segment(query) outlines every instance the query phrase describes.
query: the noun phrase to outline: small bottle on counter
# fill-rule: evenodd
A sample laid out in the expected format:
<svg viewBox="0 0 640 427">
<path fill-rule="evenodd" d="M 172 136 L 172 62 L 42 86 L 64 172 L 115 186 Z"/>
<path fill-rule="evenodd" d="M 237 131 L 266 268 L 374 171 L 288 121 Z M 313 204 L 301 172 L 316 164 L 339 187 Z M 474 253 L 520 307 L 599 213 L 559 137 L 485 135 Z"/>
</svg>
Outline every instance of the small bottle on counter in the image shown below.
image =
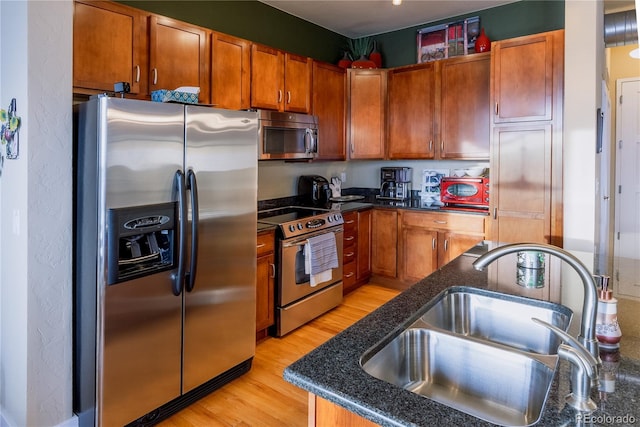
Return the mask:
<svg viewBox="0 0 640 427">
<path fill-rule="evenodd" d="M 612 296 L 612 292 L 609 288 L 609 281 L 611 279 L 607 276 L 595 276 L 596 282 L 599 282 L 599 287 L 596 326 L 596 337 L 599 342 L 601 347 L 608 349 L 612 349 L 619 348 L 619 344 L 622 334 L 618 323 L 617 314 L 617 299 Z"/>
</svg>

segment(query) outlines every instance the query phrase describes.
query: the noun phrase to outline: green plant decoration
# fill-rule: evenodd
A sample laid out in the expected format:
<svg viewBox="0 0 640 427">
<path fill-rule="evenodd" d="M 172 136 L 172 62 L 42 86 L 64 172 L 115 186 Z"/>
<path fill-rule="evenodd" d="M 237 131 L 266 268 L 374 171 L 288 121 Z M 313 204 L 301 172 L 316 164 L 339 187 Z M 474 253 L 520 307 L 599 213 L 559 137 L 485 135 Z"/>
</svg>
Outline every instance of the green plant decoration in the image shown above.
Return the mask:
<svg viewBox="0 0 640 427">
<path fill-rule="evenodd" d="M 348 47 L 351 53 L 352 59 L 356 60 L 362 57 L 367 57 L 373 48 L 373 40 L 369 37 L 364 37 L 357 39 L 348 39 Z"/>
</svg>

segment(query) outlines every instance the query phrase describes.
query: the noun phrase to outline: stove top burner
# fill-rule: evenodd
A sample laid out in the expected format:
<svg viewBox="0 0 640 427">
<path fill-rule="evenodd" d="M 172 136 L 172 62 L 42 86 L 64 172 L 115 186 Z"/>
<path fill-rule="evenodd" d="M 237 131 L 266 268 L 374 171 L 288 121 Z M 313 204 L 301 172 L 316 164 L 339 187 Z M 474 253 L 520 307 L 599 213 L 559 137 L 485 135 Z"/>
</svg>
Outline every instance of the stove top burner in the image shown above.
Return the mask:
<svg viewBox="0 0 640 427">
<path fill-rule="evenodd" d="M 269 209 L 258 212 L 258 222 L 278 226 L 284 238 L 289 238 L 302 235 L 316 231 L 343 224 L 343 219 L 340 212 L 322 208 L 298 206 L 289 206 L 285 207 Z"/>
</svg>

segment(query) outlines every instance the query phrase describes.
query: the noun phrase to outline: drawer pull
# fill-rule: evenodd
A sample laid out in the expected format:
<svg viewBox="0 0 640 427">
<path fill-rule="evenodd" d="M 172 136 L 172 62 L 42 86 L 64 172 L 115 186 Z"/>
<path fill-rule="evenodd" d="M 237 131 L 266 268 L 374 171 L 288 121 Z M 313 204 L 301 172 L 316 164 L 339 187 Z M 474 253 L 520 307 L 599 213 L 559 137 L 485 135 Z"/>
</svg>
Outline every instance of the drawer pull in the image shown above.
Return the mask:
<svg viewBox="0 0 640 427">
<path fill-rule="evenodd" d="M 439 224 L 447 224 L 447 221 L 439 220 L 435 220 L 432 222 Z"/>
<path fill-rule="evenodd" d="M 348 278 L 352 277 L 355 273 L 351 272 L 349 273 L 345 275 L 344 274 L 344 278 Z"/>
<path fill-rule="evenodd" d="M 345 221 L 345 224 L 352 224 L 356 221 L 354 220 L 349 220 Z"/>
<path fill-rule="evenodd" d="M 257 249 L 259 249 L 266 246 L 266 243 L 259 243 L 261 244 L 257 244 Z"/>
<path fill-rule="evenodd" d="M 345 254 L 344 253 L 344 257 L 351 257 L 355 255 L 355 253 L 354 252 L 350 252 Z"/>
<path fill-rule="evenodd" d="M 343 238 L 345 239 L 343 240 L 350 241 L 355 239 L 355 237 L 353 236 L 347 236 Z"/>
</svg>

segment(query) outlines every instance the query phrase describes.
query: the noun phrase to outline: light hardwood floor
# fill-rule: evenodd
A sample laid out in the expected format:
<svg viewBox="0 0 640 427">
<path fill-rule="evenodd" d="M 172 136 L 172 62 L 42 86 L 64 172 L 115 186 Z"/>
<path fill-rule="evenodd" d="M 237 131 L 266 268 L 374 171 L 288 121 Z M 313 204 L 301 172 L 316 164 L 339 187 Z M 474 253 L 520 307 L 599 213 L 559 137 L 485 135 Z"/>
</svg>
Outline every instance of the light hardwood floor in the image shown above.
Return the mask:
<svg viewBox="0 0 640 427">
<path fill-rule="evenodd" d="M 338 307 L 281 338 L 270 337 L 258 343 L 252 367 L 248 373 L 226 385 L 159 424 L 162 427 L 238 426 L 283 427 L 307 426 L 307 392 L 285 381 L 282 377 L 284 368 L 350 325 L 397 295 L 400 291 L 376 285 L 370 284 L 361 287 L 346 295 L 342 304 Z"/>
</svg>

